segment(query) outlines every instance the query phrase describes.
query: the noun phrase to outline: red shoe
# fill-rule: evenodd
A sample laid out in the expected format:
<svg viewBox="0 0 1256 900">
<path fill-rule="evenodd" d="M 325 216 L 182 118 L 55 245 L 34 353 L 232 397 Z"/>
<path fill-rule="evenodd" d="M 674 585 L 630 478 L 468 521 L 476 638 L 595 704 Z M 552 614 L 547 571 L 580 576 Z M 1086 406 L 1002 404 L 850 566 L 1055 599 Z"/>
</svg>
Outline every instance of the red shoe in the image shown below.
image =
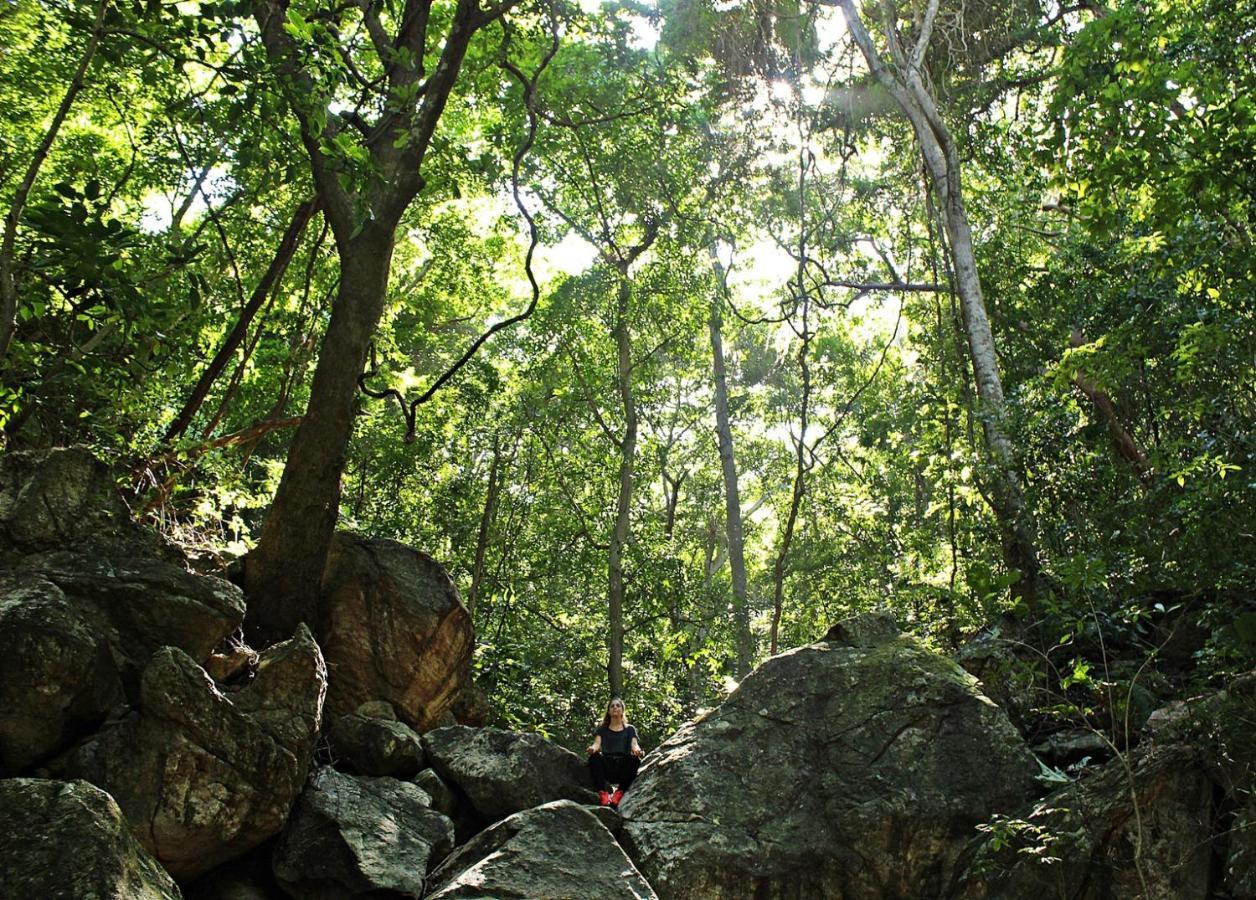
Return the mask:
<svg viewBox="0 0 1256 900">
<path fill-rule="evenodd" d="M 616 789 L 610 797 L 609 802 L 612 807 L 617 808 L 624 795 L 624 791 L 620 789 Z"/>
<path fill-rule="evenodd" d="M 599 791 L 599 806 L 609 806 L 612 802 L 611 795 L 606 791 Z"/>
</svg>

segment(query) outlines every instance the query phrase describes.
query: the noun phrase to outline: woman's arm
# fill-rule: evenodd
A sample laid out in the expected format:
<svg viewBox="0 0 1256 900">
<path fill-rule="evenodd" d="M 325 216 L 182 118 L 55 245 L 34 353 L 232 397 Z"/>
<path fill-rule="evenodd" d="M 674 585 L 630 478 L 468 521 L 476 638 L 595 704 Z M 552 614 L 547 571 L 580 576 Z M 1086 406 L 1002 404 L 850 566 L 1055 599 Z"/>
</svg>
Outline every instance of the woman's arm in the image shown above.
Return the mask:
<svg viewBox="0 0 1256 900">
<path fill-rule="evenodd" d="M 595 735 L 592 744 L 587 749 L 587 753 L 590 755 L 600 752 L 601 746 L 601 735 Z"/>
<path fill-rule="evenodd" d="M 638 741 L 635 732 L 632 738 L 630 752 L 635 756 L 639 758 L 643 756 L 643 751 Z"/>
</svg>

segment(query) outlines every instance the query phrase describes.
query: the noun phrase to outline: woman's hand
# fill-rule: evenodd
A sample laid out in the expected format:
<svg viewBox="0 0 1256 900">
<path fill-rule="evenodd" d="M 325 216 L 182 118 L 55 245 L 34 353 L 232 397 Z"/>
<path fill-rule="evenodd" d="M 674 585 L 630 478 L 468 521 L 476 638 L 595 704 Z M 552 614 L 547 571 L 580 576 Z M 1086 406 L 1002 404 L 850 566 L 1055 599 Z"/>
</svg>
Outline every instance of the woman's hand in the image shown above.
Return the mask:
<svg viewBox="0 0 1256 900">
<path fill-rule="evenodd" d="M 634 740 L 630 750 L 633 756 L 640 758 L 643 756 L 643 751 L 639 744 Z"/>
<path fill-rule="evenodd" d="M 597 752 L 596 744 L 592 744 L 586 749 L 587 755 L 592 755 Z"/>
</svg>

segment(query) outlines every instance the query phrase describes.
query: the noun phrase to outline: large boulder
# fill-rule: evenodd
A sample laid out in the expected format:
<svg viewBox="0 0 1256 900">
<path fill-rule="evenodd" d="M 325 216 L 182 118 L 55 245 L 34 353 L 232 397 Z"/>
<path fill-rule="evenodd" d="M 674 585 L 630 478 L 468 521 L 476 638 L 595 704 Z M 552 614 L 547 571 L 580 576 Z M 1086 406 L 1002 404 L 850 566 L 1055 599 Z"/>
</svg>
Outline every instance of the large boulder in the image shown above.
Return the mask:
<svg viewBox="0 0 1256 900">
<path fill-rule="evenodd" d="M 64 782 L 33 779 L 0 779 L 0 898 L 63 898 L 77 900 L 179 900 L 181 893 L 171 877 L 136 841 L 115 801 L 100 789 L 81 781 Z"/>
<path fill-rule="evenodd" d="M 0 561 L 7 562 L 19 556 L 42 551 L 75 548 L 84 553 L 123 552 L 146 554 L 151 552 L 170 553 L 160 538 L 132 523 L 130 512 L 115 485 L 111 470 L 81 447 L 7 453 L 0 457 Z"/>
<path fill-rule="evenodd" d="M 572 801 L 560 800 L 520 812 L 485 830 L 458 849 L 431 875 L 434 891 L 427 896 L 432 900 L 452 900 L 456 898 L 484 900 L 509 897 L 542 897 L 551 900 L 583 900 L 590 897 L 621 898 L 632 900 L 657 897 L 651 888 L 607 830 L 593 813 Z"/>
<path fill-rule="evenodd" d="M 60 550 L 23 557 L 16 568 L 0 574 L 0 773 L 18 774 L 96 727 L 127 692 L 133 696 L 143 667 L 158 648 L 169 644 L 180 648 L 198 662 L 206 660 L 216 644 L 240 626 L 245 604 L 238 588 L 218 578 L 193 576 L 178 566 L 157 557 L 95 558 Z"/>
<path fill-rule="evenodd" d="M 453 847 L 454 831 L 451 820 L 430 808 L 430 798 L 414 784 L 390 778 L 353 777 L 324 766 L 303 793 L 274 851 L 274 872 L 279 883 L 289 895 L 300 900 L 318 900 L 329 897 L 377 896 L 374 892 L 403 897 L 422 897 L 427 870 Z"/>
<path fill-rule="evenodd" d="M 41 576 L 11 573 L 0 576 L 0 775 L 20 773 L 95 728 L 123 698 L 122 686 L 115 669 L 101 616 L 67 599 L 59 587 Z"/>
<path fill-rule="evenodd" d="M 98 611 L 106 623 L 109 641 L 118 664 L 124 671 L 141 668 L 158 648 L 165 646 L 177 646 L 199 663 L 205 662 L 219 643 L 241 626 L 246 609 L 242 590 L 222 578 L 189 573 L 181 566 L 153 556 L 92 557 L 65 550 L 30 556 L 21 561 L 20 568 L 54 583 L 70 600 Z"/>
<path fill-rule="evenodd" d="M 458 787 L 483 819 L 492 822 L 528 808 L 559 799 L 587 802 L 594 799 L 584 761 L 575 754 L 536 735 L 491 728 L 473 728 L 455 725 L 433 730 L 422 737 L 429 764 L 444 780 Z"/>
<path fill-rule="evenodd" d="M 1176 704 L 1143 742 L 1040 801 L 988 825 L 988 836 L 973 842 L 970 861 L 955 887 L 953 896 L 962 900 L 1058 896 L 1087 900 L 1105 900 L 1110 897 L 1145 897 L 1151 900 L 1192 900 L 1215 897 L 1256 898 L 1256 841 L 1253 836 L 1256 808 L 1256 672 L 1234 678 L 1223 691 Z"/>
<path fill-rule="evenodd" d="M 318 635 L 332 675 L 328 691 L 328 712 L 332 717 L 352 713 L 366 700 L 388 700 L 407 724 L 421 733 L 435 726 L 465 686 L 469 684 L 473 633 L 470 616 L 460 601 L 455 585 L 442 567 L 426 555 L 395 541 L 338 533 L 333 541 L 324 578 Z"/>
<path fill-rule="evenodd" d="M 84 778 L 114 795 L 142 844 L 179 879 L 191 878 L 244 852 L 279 832 L 303 785 L 319 724 L 326 679 L 324 661 L 308 630 L 301 626 L 295 638 L 271 648 L 261 656 L 256 677 L 246 688 L 225 695 L 205 672 L 181 650 L 169 646 L 156 653 L 142 675 L 138 708 L 49 765 L 53 775 Z"/>
<path fill-rule="evenodd" d="M 1114 897 L 1139 897 L 1148 900 L 1202 900 L 1216 895 L 1211 885 L 1212 830 L 1215 814 L 1213 785 L 1198 747 L 1181 744 L 1135 753 L 1135 760 L 1114 759 L 1095 774 L 1057 792 L 1043 802 L 992 824 L 990 836 L 980 843 L 952 895 L 959 900 L 999 900 L 1028 897 L 1068 897 L 1077 900 L 1103 900 Z"/>
<path fill-rule="evenodd" d="M 356 713 L 339 717 L 328 731 L 329 746 L 338 766 L 361 775 L 406 778 L 416 775 L 426 764 L 420 736 L 402 722 Z"/>
<path fill-rule="evenodd" d="M 887 618 L 878 622 L 853 623 L 829 636 L 839 638 L 792 650 L 764 662 L 716 711 L 683 727 L 653 753 L 621 807 L 625 822 L 622 839 L 641 870 L 662 898 L 766 898 L 819 896 L 837 898 L 940 897 L 975 826 L 998 812 L 1018 809 L 1035 791 L 1036 762 L 1004 714 L 978 691 L 975 680 L 949 661 L 891 628 Z"/>
</svg>

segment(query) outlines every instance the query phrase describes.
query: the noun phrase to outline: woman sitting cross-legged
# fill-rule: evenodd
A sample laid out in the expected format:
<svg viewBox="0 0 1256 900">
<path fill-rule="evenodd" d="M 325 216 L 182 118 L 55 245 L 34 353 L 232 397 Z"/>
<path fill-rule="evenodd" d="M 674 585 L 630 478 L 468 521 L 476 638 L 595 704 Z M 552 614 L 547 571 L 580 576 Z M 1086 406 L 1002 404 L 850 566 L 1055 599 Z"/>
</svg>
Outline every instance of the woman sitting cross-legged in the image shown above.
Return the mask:
<svg viewBox="0 0 1256 900">
<path fill-rule="evenodd" d="M 636 776 L 643 752 L 638 742 L 636 730 L 627 720 L 623 700 L 614 697 L 610 702 L 601 724 L 596 730 L 592 744 L 588 748 L 589 757 L 588 763 L 595 789 L 599 794 L 599 805 L 617 807 Z M 611 793 L 612 785 L 617 788 Z"/>
</svg>

